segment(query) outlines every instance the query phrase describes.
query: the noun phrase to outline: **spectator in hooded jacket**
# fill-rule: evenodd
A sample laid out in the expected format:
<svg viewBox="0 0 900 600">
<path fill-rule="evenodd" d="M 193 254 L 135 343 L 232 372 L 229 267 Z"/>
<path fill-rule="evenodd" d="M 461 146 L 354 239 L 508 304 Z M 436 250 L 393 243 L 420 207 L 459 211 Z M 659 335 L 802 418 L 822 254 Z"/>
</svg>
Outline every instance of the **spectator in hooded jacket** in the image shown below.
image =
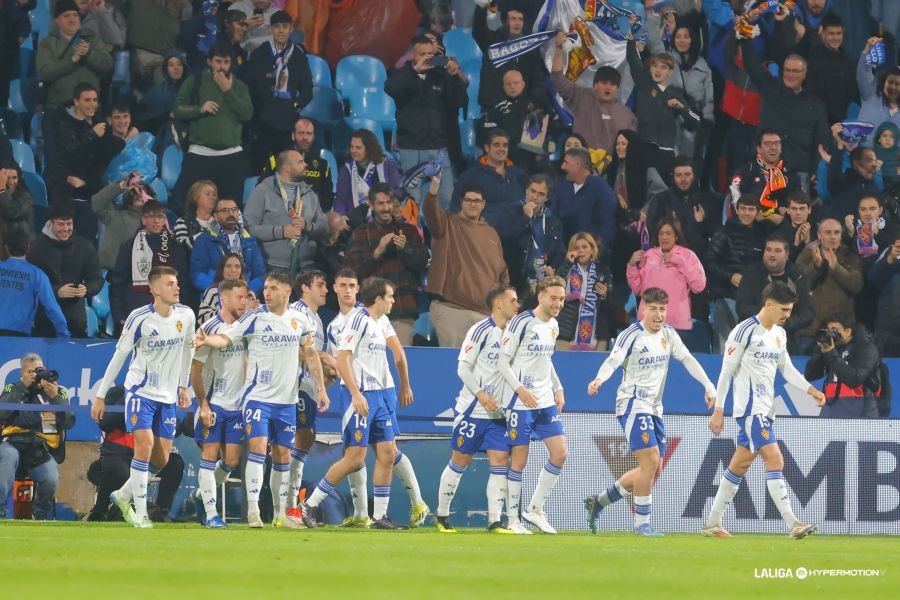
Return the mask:
<svg viewBox="0 0 900 600">
<path fill-rule="evenodd" d="M 263 169 L 270 155 L 276 154 L 290 146 L 292 129 L 298 112 L 309 103 L 313 95 L 312 77 L 305 50 L 289 39 L 293 30 L 291 17 L 285 12 L 278 10 L 270 18 L 271 38 L 253 50 L 243 73 L 243 78 L 247 82 L 254 108 L 253 131 L 256 139 L 253 162 L 255 169 Z"/>
<path fill-rule="evenodd" d="M 75 234 L 73 225 L 74 209 L 69 202 L 59 202 L 51 208 L 50 217 L 39 235 L 35 237 L 29 249 L 28 261 L 45 271 L 73 337 L 87 338 L 87 318 L 85 301 L 100 292 L 104 284 L 96 248 L 86 240 Z M 53 335 L 54 327 L 43 311 L 39 311 L 35 327 L 35 334 L 48 337 Z"/>
<path fill-rule="evenodd" d="M 141 129 L 152 132 L 158 132 L 169 124 L 173 117 L 178 93 L 188 74 L 188 66 L 184 55 L 179 49 L 172 49 L 165 56 L 162 72 L 162 79 L 143 95 L 136 110 L 135 121 Z M 165 137 L 167 133 L 161 133 L 159 137 Z"/>
</svg>

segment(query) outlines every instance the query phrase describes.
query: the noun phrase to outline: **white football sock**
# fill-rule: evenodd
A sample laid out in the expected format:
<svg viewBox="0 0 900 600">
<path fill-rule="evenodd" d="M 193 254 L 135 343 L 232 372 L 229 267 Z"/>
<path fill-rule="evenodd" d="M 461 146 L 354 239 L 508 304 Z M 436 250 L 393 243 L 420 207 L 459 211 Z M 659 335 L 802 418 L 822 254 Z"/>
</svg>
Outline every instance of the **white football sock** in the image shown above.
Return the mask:
<svg viewBox="0 0 900 600">
<path fill-rule="evenodd" d="M 449 516 L 450 505 L 454 497 L 461 478 L 467 467 L 457 465 L 451 460 L 445 468 L 440 478 L 439 493 L 439 500 L 436 515 L 444 517 Z"/>
<path fill-rule="evenodd" d="M 792 510 L 789 496 L 783 474 L 782 470 L 766 470 L 766 481 L 768 492 L 775 504 L 789 529 L 791 529 L 797 525 L 798 521 Z"/>
<path fill-rule="evenodd" d="M 216 504 L 217 498 L 217 488 L 215 478 L 216 463 L 210 460 L 201 459 L 198 477 L 199 493 L 202 500 L 207 520 L 217 516 Z"/>
<path fill-rule="evenodd" d="M 373 517 L 375 520 L 379 520 L 385 517 L 388 509 L 390 494 L 390 485 L 382 486 L 374 485 L 374 510 Z"/>
<path fill-rule="evenodd" d="M 367 472 L 366 466 L 364 464 L 361 468 L 349 474 L 348 479 L 350 485 L 355 517 L 362 519 L 368 518 Z"/>
<path fill-rule="evenodd" d="M 507 494 L 507 467 L 491 467 L 486 491 L 488 504 L 488 525 L 500 521 L 502 513 L 503 505 L 506 500 Z"/>
<path fill-rule="evenodd" d="M 290 463 L 278 463 L 273 461 L 270 473 L 270 487 L 273 503 L 274 520 L 276 521 L 285 516 L 289 486 L 289 477 Z"/>
<path fill-rule="evenodd" d="M 419 504 L 423 502 L 419 485 L 411 462 L 407 456 L 398 450 L 397 451 L 394 458 L 393 469 L 393 473 L 400 481 L 406 490 L 412 505 Z"/>
<path fill-rule="evenodd" d="M 248 513 L 253 514 L 260 514 L 259 500 L 264 474 L 265 455 L 250 452 L 247 457 L 247 462 L 245 468 L 245 483 L 247 498 Z"/>
<path fill-rule="evenodd" d="M 511 467 L 508 471 L 507 480 L 508 491 L 507 492 L 507 517 L 510 522 L 519 522 L 519 507 L 522 484 L 522 472 L 513 470 Z"/>
<path fill-rule="evenodd" d="M 291 451 L 289 486 L 289 492 L 287 500 L 287 508 L 296 508 L 300 489 L 302 484 L 302 479 L 305 463 L 308 456 L 307 452 L 294 448 Z"/>
<path fill-rule="evenodd" d="M 149 462 L 132 459 L 130 471 L 130 477 L 125 486 L 130 486 L 133 496 L 134 512 L 138 522 L 147 516 L 147 492 L 149 476 Z"/>
<path fill-rule="evenodd" d="M 634 496 L 634 517 L 635 529 L 641 525 L 650 523 L 652 499 L 652 495 L 648 495 L 646 496 Z"/>
<path fill-rule="evenodd" d="M 738 490 L 743 477 L 735 475 L 730 469 L 726 468 L 721 479 L 706 525 L 708 527 L 721 526 L 724 513 L 728 506 L 732 501 Z"/>
<path fill-rule="evenodd" d="M 548 460 L 545 464 L 540 474 L 538 482 L 531 499 L 529 510 L 531 512 L 541 513 L 546 500 L 559 478 L 561 471 L 561 467 L 558 467 Z"/>
</svg>

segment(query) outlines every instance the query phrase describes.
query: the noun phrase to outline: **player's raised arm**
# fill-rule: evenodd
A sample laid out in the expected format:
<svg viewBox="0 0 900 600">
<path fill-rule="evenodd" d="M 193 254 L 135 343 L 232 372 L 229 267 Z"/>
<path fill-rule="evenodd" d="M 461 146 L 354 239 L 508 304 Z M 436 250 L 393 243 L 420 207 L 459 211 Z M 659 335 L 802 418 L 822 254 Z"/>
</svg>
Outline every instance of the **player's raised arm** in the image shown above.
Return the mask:
<svg viewBox="0 0 900 600">
<path fill-rule="evenodd" d="M 793 364 L 786 349 L 782 354 L 779 360 L 778 367 L 787 382 L 796 387 L 806 390 L 807 394 L 814 398 L 818 406 L 823 406 L 825 403 L 825 397 L 823 393 L 809 383 L 806 379 L 796 368 Z"/>
</svg>

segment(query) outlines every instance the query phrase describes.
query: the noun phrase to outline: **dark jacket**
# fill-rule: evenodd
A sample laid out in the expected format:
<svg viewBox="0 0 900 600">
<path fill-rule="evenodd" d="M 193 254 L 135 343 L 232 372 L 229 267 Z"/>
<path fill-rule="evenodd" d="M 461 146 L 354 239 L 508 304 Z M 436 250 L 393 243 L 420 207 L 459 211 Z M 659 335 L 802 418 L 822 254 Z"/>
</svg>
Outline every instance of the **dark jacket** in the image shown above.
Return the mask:
<svg viewBox="0 0 900 600">
<path fill-rule="evenodd" d="M 780 207 L 787 208 L 789 195 L 800 188 L 798 178 L 784 165 L 781 170 L 786 180 L 786 187 L 771 192 L 769 198 L 777 203 L 776 207 L 768 208 L 761 203 L 766 187 L 766 175 L 755 156 L 733 176 L 731 183 L 732 201 L 736 203 L 740 195 L 748 194 L 760 200 L 759 208 L 760 214 L 767 216 L 773 213 Z"/>
<path fill-rule="evenodd" d="M 224 239 L 219 236 L 213 228 L 208 228 L 195 239 L 190 257 L 190 278 L 193 285 L 201 292 L 213 284 L 217 268 L 226 252 L 226 244 Z M 265 266 L 261 251 L 257 242 L 246 230 L 242 230 L 240 242 L 242 257 L 246 269 L 245 277 L 250 288 L 258 294 L 262 294 Z"/>
<path fill-rule="evenodd" d="M 618 203 L 612 190 L 602 177 L 593 175 L 588 177 L 581 189 L 576 193 L 572 181 L 560 180 L 553 189 L 550 202 L 552 212 L 560 219 L 563 229 L 563 240 L 567 241 L 578 231 L 588 231 L 598 236 L 606 248 L 612 247 L 616 234 L 616 212 Z"/>
<path fill-rule="evenodd" d="M 488 28 L 487 21 L 487 7 L 476 7 L 472 27 L 472 36 L 483 53 L 478 96 L 479 105 L 488 110 L 504 98 L 502 79 L 505 72 L 511 69 L 519 70 L 522 74 L 528 94 L 539 100 L 543 101 L 546 97 L 544 78 L 544 68 L 541 51 L 532 51 L 510 61 L 498 68 L 494 67 L 488 56 L 488 49 L 490 45 L 512 39 L 505 25 L 495 31 Z"/>
<path fill-rule="evenodd" d="M 510 273 L 511 280 L 515 281 L 526 280 L 534 277 L 534 265 L 528 262 L 528 257 L 537 258 L 532 251 L 535 247 L 534 238 L 537 233 L 542 230 L 544 237 L 544 264 L 553 268 L 557 274 L 562 274 L 566 269 L 568 262 L 566 258 L 567 242 L 563 237 L 563 229 L 561 220 L 554 215 L 546 203 L 542 211 L 536 212 L 533 218 L 529 220 L 521 211 L 521 207 L 515 218 L 511 219 L 508 228 L 515 243 L 507 246 L 515 248 L 520 256 L 520 260 L 506 260 L 511 264 L 521 264 L 524 272 L 516 274 Z"/>
<path fill-rule="evenodd" d="M 874 331 L 877 340 L 879 336 L 887 334 L 892 337 L 900 337 L 900 275 L 900 260 L 896 260 L 892 263 L 888 263 L 887 259 L 890 249 L 886 248 L 879 258 L 868 267 L 865 274 L 867 282 L 873 284 L 879 291 L 877 314 Z"/>
<path fill-rule="evenodd" d="M 813 259 L 813 252 L 819 252 L 819 243 L 810 243 L 801 253 L 796 262 L 796 267 L 808 277 L 813 300 L 814 311 L 817 319 L 829 318 L 850 319 L 855 318 L 854 299 L 863 289 L 862 263 L 855 249 L 853 250 L 842 244 L 836 252 L 838 261 L 836 266 L 832 269 L 824 259 L 820 268 L 816 268 Z M 803 335 L 812 335 L 818 327 L 819 323 L 815 322 L 803 330 Z"/>
<path fill-rule="evenodd" d="M 486 203 L 482 216 L 497 232 L 502 240 L 510 236 L 507 226 L 510 219 L 521 213 L 521 201 L 524 196 L 527 175 L 520 169 L 511 163 L 506 165 L 504 175 L 500 175 L 493 166 L 479 161 L 468 168 L 460 177 L 455 187 L 450 210 L 457 213 L 461 207 L 462 191 L 467 184 L 477 184 L 484 190 Z"/>
<path fill-rule="evenodd" d="M 783 155 L 786 166 L 798 172 L 814 173 L 818 162 L 818 146 L 828 144 L 829 132 L 825 107 L 821 100 L 804 88 L 798 94 L 784 86 L 781 78 L 774 78 L 762 64 L 752 44 L 745 40 L 741 44 L 746 69 L 751 79 L 761 92 L 762 106 L 759 125 L 760 129 L 771 129 L 782 133 Z"/>
<path fill-rule="evenodd" d="M 805 248 L 806 244 L 798 246 L 795 243 L 797 229 L 794 225 L 789 215 L 785 215 L 784 221 L 775 229 L 786 235 L 790 241 L 790 263 L 794 264 L 801 251 Z M 814 242 L 817 238 L 817 226 L 815 222 L 810 221 L 810 238 L 809 242 Z"/>
<path fill-rule="evenodd" d="M 395 303 L 390 316 L 396 319 L 416 319 L 418 315 L 418 292 L 421 279 L 427 267 L 428 255 L 423 241 L 416 227 L 410 224 L 393 221 L 386 226 L 373 221 L 357 228 L 353 231 L 350 243 L 346 250 L 346 258 L 345 267 L 353 269 L 361 280 L 373 276 L 385 278 L 395 285 Z M 406 245 L 402 250 L 391 244 L 379 258 L 374 258 L 374 251 L 385 234 L 403 232 L 406 238 Z"/>
<path fill-rule="evenodd" d="M 133 435 L 127 432 L 124 413 L 105 411 L 98 424 L 103 435 L 99 450 L 101 456 L 106 457 L 116 456 L 129 459 L 133 457 L 134 449 L 134 442 Z M 125 401 L 125 391 L 123 386 L 113 386 L 108 392 L 105 399 L 107 406 L 123 406 Z"/>
<path fill-rule="evenodd" d="M 743 226 L 735 216 L 726 222 L 725 226 L 717 231 L 711 238 L 704 264 L 707 272 L 708 288 L 714 298 L 735 298 L 737 290 L 730 281 L 734 273 L 743 273 L 746 267 L 760 263 L 764 247 L 767 229 L 763 222 L 755 222 L 749 226 Z"/>
<path fill-rule="evenodd" d="M 674 215 L 680 223 L 685 239 L 680 243 L 691 250 L 699 257 L 705 257 L 710 239 L 721 220 L 723 198 L 719 195 L 700 191 L 697 185 L 695 185 L 686 193 L 673 186 L 666 191 L 652 196 L 646 205 L 647 227 L 650 232 L 655 232 L 658 223 L 662 218 Z M 702 207 L 705 215 L 703 221 L 698 223 L 694 215 L 694 206 Z"/>
<path fill-rule="evenodd" d="M 385 83 L 385 92 L 394 99 L 396 106 L 397 134 L 397 146 L 402 149 L 437 149 L 446 147 L 451 139 L 446 119 L 447 114 L 467 104 L 466 84 L 457 76 L 449 76 L 445 69 L 435 68 L 426 72 L 424 79 L 417 74 L 410 63 L 392 72 Z"/>
<path fill-rule="evenodd" d="M 45 272 L 55 293 L 65 284 L 86 285 L 88 299 L 99 293 L 104 284 L 97 251 L 91 243 L 74 233 L 67 241 L 61 241 L 54 236 L 48 224 L 40 235 L 33 238 L 27 259 Z M 63 312 L 73 337 L 86 337 L 87 329 L 87 321 L 85 298 L 61 298 L 57 296 L 57 300 Z M 41 336 L 53 337 L 55 329 L 40 310 L 36 322 L 36 333 Z"/>
<path fill-rule="evenodd" d="M 825 377 L 823 392 L 826 398 L 826 404 L 818 416 L 828 418 L 878 418 L 879 414 L 874 391 L 878 388 L 872 385 L 873 376 L 877 375 L 880 359 L 878 351 L 865 330 L 860 329 L 847 344 L 825 353 L 821 351 L 817 345 L 806 366 L 804 374 L 807 380 L 814 380 Z"/>
<path fill-rule="evenodd" d="M 789 338 L 788 344 L 793 343 L 793 337 L 796 332 L 808 326 L 814 319 L 814 314 L 808 279 L 790 262 L 782 276 L 772 277 L 762 262 L 746 267 L 743 273 L 742 281 L 736 292 L 736 307 L 738 320 L 744 320 L 758 313 L 762 304 L 762 294 L 765 287 L 776 280 L 785 283 L 794 289 L 797 295 L 797 299 L 790 317 L 784 326 Z"/>
<path fill-rule="evenodd" d="M 82 200 L 87 200 L 100 189 L 102 172 L 104 168 L 101 147 L 101 139 L 93 131 L 91 122 L 75 118 L 70 109 L 61 109 L 45 114 L 43 125 L 45 145 L 46 169 L 44 174 L 51 203 L 76 198 Z M 80 188 L 74 188 L 66 181 L 69 176 L 80 178 L 86 185 Z"/>
<path fill-rule="evenodd" d="M 0 410 L 0 440 L 10 442 L 20 451 L 20 466 L 30 468 L 44 463 L 52 456 L 57 463 L 62 463 L 65 458 L 65 432 L 74 425 L 75 419 L 73 413 L 63 412 L 52 413 L 55 419 L 55 433 L 48 432 L 44 422 L 44 413 L 33 411 Z M 46 398 L 41 390 L 36 390 L 26 386 L 21 380 L 13 384 L 6 385 L 0 398 L 1 404 L 42 404 L 65 405 L 69 402 L 66 389 L 60 385 L 57 397 L 52 399 Z"/>
<path fill-rule="evenodd" d="M 651 78 L 649 73 L 642 63 L 633 40 L 628 42 L 627 51 L 627 59 L 631 74 L 635 83 L 635 111 L 638 121 L 638 134 L 641 140 L 661 148 L 674 149 L 678 126 L 677 117 L 681 116 L 683 120 L 680 126 L 692 131 L 699 127 L 702 117 L 692 110 L 683 90 L 672 85 L 667 85 L 663 91 Z M 682 109 L 675 109 L 668 106 L 668 102 L 674 99 L 682 104 Z"/>
<path fill-rule="evenodd" d="M 805 82 L 807 89 L 824 103 L 828 123 L 837 123 L 846 119 L 848 106 L 853 102 L 860 102 L 856 79 L 856 63 L 842 47 L 837 50 L 831 50 L 817 39 L 812 45 L 807 55 L 808 73 Z"/>
<path fill-rule="evenodd" d="M 147 91 L 142 97 L 136 111 L 135 121 L 141 124 L 152 132 L 157 131 L 163 122 L 169 121 L 169 114 L 174 112 L 178 92 L 182 84 L 187 78 L 189 71 L 189 67 L 183 53 L 177 49 L 173 49 L 166 53 L 162 71 L 162 80 Z M 165 66 L 171 57 L 179 58 L 184 69 L 182 79 L 177 82 L 171 79 Z"/>
<path fill-rule="evenodd" d="M 143 305 L 152 303 L 153 299 L 147 289 L 138 288 L 133 285 L 132 270 L 132 253 L 135 236 L 132 236 L 121 245 L 114 269 L 109 273 L 110 285 L 110 299 L 111 311 L 115 324 L 124 321 L 133 310 Z M 186 275 L 187 269 L 185 251 L 182 245 L 176 242 L 173 233 L 170 237 L 170 252 L 172 256 L 171 266 L 177 270 L 179 274 L 178 279 L 179 287 L 184 290 L 188 284 Z M 160 236 L 147 234 L 147 239 L 151 248 L 157 248 L 160 243 Z"/>
<path fill-rule="evenodd" d="M 834 149 L 831 154 L 831 160 L 828 166 L 828 189 L 831 195 L 830 200 L 826 202 L 824 208 L 825 216 L 838 219 L 843 225 L 845 216 L 849 214 L 857 214 L 859 199 L 865 196 L 873 196 L 882 197 L 874 180 L 867 180 L 851 166 L 848 170 L 844 172 L 845 151 Z"/>
<path fill-rule="evenodd" d="M 297 118 L 298 111 L 308 104 L 313 96 L 313 88 L 312 77 L 306 53 L 303 48 L 295 44 L 288 64 L 288 73 L 287 92 L 290 98 L 279 98 L 274 95 L 276 84 L 274 73 L 275 58 L 271 40 L 256 48 L 251 54 L 242 75 L 249 89 L 254 109 L 254 121 L 267 129 L 280 132 L 290 132 Z"/>
</svg>

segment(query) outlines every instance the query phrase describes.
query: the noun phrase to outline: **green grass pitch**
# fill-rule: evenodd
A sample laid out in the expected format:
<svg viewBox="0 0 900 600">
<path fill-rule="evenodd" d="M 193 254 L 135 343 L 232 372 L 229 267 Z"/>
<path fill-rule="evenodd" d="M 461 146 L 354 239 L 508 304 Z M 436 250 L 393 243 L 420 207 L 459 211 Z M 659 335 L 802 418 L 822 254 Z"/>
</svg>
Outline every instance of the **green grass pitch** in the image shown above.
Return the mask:
<svg viewBox="0 0 900 600">
<path fill-rule="evenodd" d="M 731 539 L 709 539 L 687 534 L 671 534 L 659 539 L 638 538 L 627 533 L 495 536 L 470 528 L 453 534 L 440 534 L 431 527 L 399 532 L 326 529 L 311 530 L 252 530 L 240 525 L 223 530 L 205 530 L 196 525 L 158 525 L 154 530 L 135 530 L 121 524 L 47 523 L 3 522 L 0 526 L 0 594 L 2 598 L 38 597 L 69 598 L 148 598 L 168 600 L 179 598 L 292 598 L 315 597 L 367 599 L 378 598 L 451 598 L 462 600 L 489 598 L 639 598 L 643 599 L 744 598 L 854 598 L 872 600 L 897 597 L 900 586 L 896 538 L 873 536 L 813 536 L 799 542 L 775 535 L 737 535 Z M 868 569 L 881 571 L 879 576 L 827 576 L 811 574 L 804 578 L 758 578 L 763 569 Z"/>
</svg>

